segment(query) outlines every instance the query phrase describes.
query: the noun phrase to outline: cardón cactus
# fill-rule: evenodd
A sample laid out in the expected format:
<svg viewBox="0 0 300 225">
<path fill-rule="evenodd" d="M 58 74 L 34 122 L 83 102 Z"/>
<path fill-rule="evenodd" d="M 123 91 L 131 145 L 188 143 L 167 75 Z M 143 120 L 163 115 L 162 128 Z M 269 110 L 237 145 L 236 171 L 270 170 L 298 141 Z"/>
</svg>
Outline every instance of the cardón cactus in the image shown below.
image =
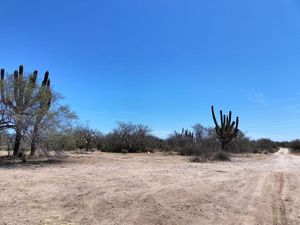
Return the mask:
<svg viewBox="0 0 300 225">
<path fill-rule="evenodd" d="M 232 113 L 230 110 L 229 115 L 223 115 L 223 113 L 221 109 L 220 114 L 221 125 L 218 124 L 215 114 L 213 105 L 211 108 L 212 112 L 212 116 L 215 124 L 215 129 L 219 139 L 221 143 L 221 146 L 222 150 L 227 151 L 227 144 L 229 144 L 237 135 L 239 131 L 238 127 L 239 125 L 239 117 L 236 117 L 236 121 L 233 121 L 232 123 Z"/>
<path fill-rule="evenodd" d="M 35 153 L 36 149 L 36 144 L 38 140 L 39 132 L 39 127 L 42 121 L 42 120 L 45 116 L 50 108 L 51 105 L 52 95 L 51 91 L 50 86 L 49 72 L 47 70 L 44 76 L 44 79 L 41 86 L 40 87 L 38 92 L 38 96 L 37 101 L 38 99 L 39 106 L 35 115 L 34 129 L 33 130 L 31 144 L 31 150 L 30 154 L 32 157 Z"/>
<path fill-rule="evenodd" d="M 36 85 L 36 76 L 34 80 L 34 74 L 30 78 L 28 83 L 24 76 L 24 69 L 22 65 L 20 65 L 19 70 L 15 70 L 13 76 L 13 84 L 12 89 L 13 89 L 12 93 L 9 91 L 11 87 L 8 84 L 5 79 L 5 71 L 3 68 L 1 71 L 1 86 L 0 84 L 1 92 L 1 100 L 3 104 L 10 108 L 13 112 L 15 119 L 16 123 L 15 128 L 16 132 L 14 148 L 14 155 L 17 156 L 19 151 L 21 141 L 24 122 L 24 117 L 26 113 L 26 110 L 32 101 L 33 97 L 33 91 Z"/>
<path fill-rule="evenodd" d="M 19 153 L 19 150 L 22 137 L 22 133 L 24 132 L 25 128 L 25 117 L 35 118 L 34 124 L 33 141 L 35 150 L 35 142 L 37 141 L 37 137 L 38 127 L 42 119 L 46 113 L 49 109 L 51 104 L 51 95 L 49 74 L 47 71 L 45 74 L 44 79 L 41 85 L 37 85 L 37 78 L 38 72 L 34 71 L 30 76 L 26 77 L 24 75 L 24 67 L 20 64 L 19 70 L 15 70 L 13 74 L 12 78 L 5 79 L 5 70 L 1 69 L 0 91 L 1 95 L 1 100 L 4 105 L 10 108 L 13 113 L 13 115 L 15 122 L 15 126 L 14 126 L 16 133 L 14 148 L 14 154 L 16 157 Z"/>
</svg>

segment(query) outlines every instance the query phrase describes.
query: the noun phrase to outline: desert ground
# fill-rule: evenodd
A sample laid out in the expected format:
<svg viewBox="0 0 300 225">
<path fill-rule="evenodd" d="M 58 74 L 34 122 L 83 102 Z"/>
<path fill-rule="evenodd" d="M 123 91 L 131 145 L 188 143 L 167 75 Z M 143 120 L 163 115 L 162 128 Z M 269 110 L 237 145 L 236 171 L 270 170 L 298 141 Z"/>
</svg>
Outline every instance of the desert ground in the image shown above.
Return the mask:
<svg viewBox="0 0 300 225">
<path fill-rule="evenodd" d="M 61 161 L 16 163 L 12 162 L 0 162 L 0 224 L 69 224 L 93 224 L 156 225 L 223 224 L 300 224 L 300 156 L 289 154 L 288 149 L 281 149 L 278 153 L 266 155 L 246 155 L 234 156 L 231 162 L 197 163 L 190 162 L 188 158 L 176 155 L 166 155 L 161 153 L 149 154 L 119 154 L 95 152 L 88 154 L 70 154 Z"/>
</svg>

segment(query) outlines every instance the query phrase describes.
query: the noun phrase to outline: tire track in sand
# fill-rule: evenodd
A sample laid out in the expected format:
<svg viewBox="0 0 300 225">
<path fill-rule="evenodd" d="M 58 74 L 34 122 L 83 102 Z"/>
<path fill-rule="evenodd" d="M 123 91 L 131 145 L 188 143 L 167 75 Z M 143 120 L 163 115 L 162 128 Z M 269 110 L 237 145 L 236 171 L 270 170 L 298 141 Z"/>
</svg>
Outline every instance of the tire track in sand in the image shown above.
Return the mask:
<svg viewBox="0 0 300 225">
<path fill-rule="evenodd" d="M 285 186 L 284 176 L 284 172 L 271 172 L 266 179 L 261 193 L 258 199 L 258 203 L 255 215 L 255 219 L 257 224 L 265 224 L 282 225 L 286 225 L 288 224 L 285 206 L 283 198 L 283 190 Z"/>
</svg>

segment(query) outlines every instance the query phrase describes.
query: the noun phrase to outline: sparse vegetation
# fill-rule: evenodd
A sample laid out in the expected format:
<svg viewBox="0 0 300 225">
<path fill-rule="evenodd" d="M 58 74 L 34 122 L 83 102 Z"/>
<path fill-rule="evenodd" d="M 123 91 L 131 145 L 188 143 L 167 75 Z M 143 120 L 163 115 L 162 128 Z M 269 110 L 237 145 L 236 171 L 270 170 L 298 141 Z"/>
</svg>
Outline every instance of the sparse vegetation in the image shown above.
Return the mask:
<svg viewBox="0 0 300 225">
<path fill-rule="evenodd" d="M 220 151 L 214 152 L 212 156 L 212 161 L 229 161 L 231 160 L 230 157 L 229 153 L 222 150 Z"/>
<path fill-rule="evenodd" d="M 94 141 L 96 135 L 94 131 L 87 126 L 83 126 L 81 127 L 77 127 L 75 130 L 74 134 L 76 142 L 76 146 L 80 149 L 86 148 L 85 149 L 86 151 L 90 151 L 91 150 L 93 146 L 92 145 Z"/>
<path fill-rule="evenodd" d="M 15 137 L 13 156 L 18 156 L 22 138 L 29 126 L 29 123 L 33 122 L 34 118 L 38 114 L 37 109 L 38 107 L 40 110 L 39 103 L 39 88 L 37 84 L 37 76 L 38 72 L 34 71 L 32 74 L 27 77 L 24 77 L 24 69 L 22 65 L 18 69 L 14 71 L 13 75 L 9 75 L 5 80 L 5 72 L 3 68 L 1 71 L 1 82 L 0 86 L 1 98 L 1 104 L 6 107 L 14 121 Z M 46 86 L 50 85 L 50 79 L 48 84 L 48 78 L 49 74 L 47 72 L 47 78 L 45 74 Z M 33 145 L 34 145 L 36 140 L 34 138 Z"/>
<path fill-rule="evenodd" d="M 3 68 L 1 72 L 0 92 L 1 91 L 0 129 L 5 137 L 5 144 L 2 140 L 2 146 L 6 148 L 9 153 L 13 150 L 13 155 L 21 155 L 29 151 L 31 156 L 35 155 L 37 147 L 46 154 L 50 151 L 65 151 L 79 149 L 85 149 L 85 151 L 98 150 L 109 152 L 127 153 L 165 151 L 176 151 L 178 154 L 196 157 L 195 161 L 204 161 L 230 158 L 228 153 L 239 153 L 250 152 L 255 153 L 276 152 L 278 144 L 268 139 L 262 139 L 255 141 L 251 140 L 238 129 L 239 121 L 238 117 L 233 122 L 231 112 L 226 116 L 220 111 L 221 124 L 219 126 L 212 106 L 212 113 L 215 129 L 202 126 L 201 124 L 195 124 L 191 129 L 183 129 L 179 132 L 175 131 L 168 139 L 164 140 L 153 136 L 149 127 L 141 124 L 136 124 L 119 122 L 117 127 L 107 134 L 92 129 L 88 126 L 74 125 L 77 117 L 68 107 L 60 104 L 61 95 L 50 88 L 49 71 L 45 73 L 43 81 L 39 84 L 37 80 L 38 74 L 37 70 L 27 76 L 22 65 L 12 74 L 6 74 Z M 6 131 L 14 129 L 14 133 Z M 295 144 L 291 148 L 296 149 Z M 21 147 L 24 151 L 20 151 Z"/>
<path fill-rule="evenodd" d="M 114 152 L 122 152 L 123 149 L 126 149 L 129 153 L 140 152 L 146 152 L 148 147 L 150 146 L 150 141 L 151 137 L 150 132 L 150 127 L 139 124 L 136 125 L 131 123 L 118 122 L 118 127 L 114 129 L 111 133 L 107 134 L 104 138 L 104 142 L 103 151 Z"/>
<path fill-rule="evenodd" d="M 58 104 L 59 95 L 50 88 L 49 72 L 47 71 L 41 84 L 38 83 L 38 71 L 34 71 L 33 73 L 26 75 L 24 71 L 24 67 L 21 65 L 18 70 L 15 70 L 13 74 L 6 74 L 4 69 L 1 69 L 0 91 L 1 95 L 1 100 L 0 100 L 2 120 L 0 126 L 2 130 L 6 129 L 15 131 L 14 135 L 9 135 L 10 137 L 14 136 L 13 151 L 13 156 L 21 156 L 25 151 L 20 152 L 21 149 L 30 149 L 30 155 L 34 157 L 38 145 L 40 148 L 46 139 L 45 134 L 51 132 L 59 130 L 58 127 L 66 123 L 61 120 L 71 119 L 70 114 L 75 118 L 74 114 L 65 106 Z"/>
<path fill-rule="evenodd" d="M 300 140 L 295 140 L 289 143 L 289 148 L 290 148 L 292 152 L 299 153 L 300 153 Z"/>
<path fill-rule="evenodd" d="M 300 134 L 298 116 L 300 108 L 299 76 L 300 36 L 300 0 L 236 1 L 174 1 L 170 0 L 146 1 L 123 1 L 95 0 L 81 1 L 37 0 L 33 1 L 11 0 L 0 0 L 1 47 L 0 84 L 0 225 L 232 225 L 236 224 L 255 225 L 300 225 L 300 139 L 286 142 Z"/>
<path fill-rule="evenodd" d="M 269 139 L 263 138 L 265 139 L 259 139 L 254 142 L 255 150 L 258 153 L 265 151 L 270 153 L 274 153 L 274 152 L 278 151 L 279 147 L 277 143 Z"/>
</svg>

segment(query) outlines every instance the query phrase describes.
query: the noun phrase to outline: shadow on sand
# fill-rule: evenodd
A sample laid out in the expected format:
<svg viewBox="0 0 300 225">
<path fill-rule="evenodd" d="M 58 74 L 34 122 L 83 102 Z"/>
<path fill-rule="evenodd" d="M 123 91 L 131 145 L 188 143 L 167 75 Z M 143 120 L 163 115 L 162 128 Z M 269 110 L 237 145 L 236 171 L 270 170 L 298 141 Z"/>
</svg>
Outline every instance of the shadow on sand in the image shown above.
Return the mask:
<svg viewBox="0 0 300 225">
<path fill-rule="evenodd" d="M 12 157 L 4 156 L 0 156 L 0 168 L 8 169 L 19 168 L 29 168 L 42 167 L 51 165 L 62 164 L 67 162 L 66 159 L 68 157 L 53 157 L 49 158 L 45 157 L 41 158 L 30 158 L 26 159 L 26 162 L 23 162 L 21 157 Z"/>
</svg>

